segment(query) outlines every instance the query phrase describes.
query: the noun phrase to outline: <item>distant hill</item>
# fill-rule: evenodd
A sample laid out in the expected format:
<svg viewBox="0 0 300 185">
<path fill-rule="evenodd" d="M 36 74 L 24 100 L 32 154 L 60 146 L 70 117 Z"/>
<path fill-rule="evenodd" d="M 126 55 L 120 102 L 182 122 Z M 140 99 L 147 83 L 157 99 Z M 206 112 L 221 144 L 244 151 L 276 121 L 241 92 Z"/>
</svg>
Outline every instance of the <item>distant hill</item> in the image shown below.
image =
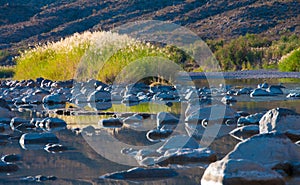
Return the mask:
<svg viewBox="0 0 300 185">
<path fill-rule="evenodd" d="M 267 1 L 263 0 L 175 0 L 105 0 L 98 1 L 94 0 L 45 0 L 41 1 L 33 0 L 0 0 L 0 50 L 7 50 L 0 59 L 0 64 L 11 64 L 10 56 L 16 55 L 20 49 L 25 49 L 33 45 L 38 42 L 53 41 L 77 32 L 81 32 L 87 30 L 108 30 L 116 26 L 126 23 L 138 20 L 146 20 L 150 19 L 170 21 L 187 27 L 198 34 L 202 39 L 211 39 L 222 38 L 228 40 L 247 33 L 251 33 L 267 35 L 275 39 L 282 32 L 300 33 L 300 0 L 271 0 Z"/>
</svg>

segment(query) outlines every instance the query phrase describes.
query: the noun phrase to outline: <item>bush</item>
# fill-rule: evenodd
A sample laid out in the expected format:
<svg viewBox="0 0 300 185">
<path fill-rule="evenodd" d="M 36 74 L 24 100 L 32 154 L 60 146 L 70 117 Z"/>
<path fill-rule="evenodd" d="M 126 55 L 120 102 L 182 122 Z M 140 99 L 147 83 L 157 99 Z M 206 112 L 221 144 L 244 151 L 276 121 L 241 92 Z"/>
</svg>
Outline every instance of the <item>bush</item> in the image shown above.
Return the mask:
<svg viewBox="0 0 300 185">
<path fill-rule="evenodd" d="M 91 78 L 96 78 L 105 82 L 112 83 L 121 70 L 132 62 L 146 57 L 160 57 L 174 62 L 184 69 L 184 62 L 193 62 L 193 60 L 183 51 L 173 46 L 167 46 L 163 47 L 155 44 L 141 42 L 133 39 L 125 35 L 120 35 L 116 33 L 108 32 L 85 32 L 82 34 L 77 34 L 57 42 L 35 47 L 34 49 L 23 52 L 20 56 L 16 58 L 17 65 L 15 79 L 32 79 L 42 77 L 53 80 L 64 80 L 74 78 L 81 80 L 85 80 Z M 141 72 L 147 69 L 140 69 Z"/>
<path fill-rule="evenodd" d="M 283 57 L 282 58 L 279 63 L 279 67 L 280 71 L 298 72 L 300 72 L 300 48 L 298 48 L 287 55 Z"/>
</svg>

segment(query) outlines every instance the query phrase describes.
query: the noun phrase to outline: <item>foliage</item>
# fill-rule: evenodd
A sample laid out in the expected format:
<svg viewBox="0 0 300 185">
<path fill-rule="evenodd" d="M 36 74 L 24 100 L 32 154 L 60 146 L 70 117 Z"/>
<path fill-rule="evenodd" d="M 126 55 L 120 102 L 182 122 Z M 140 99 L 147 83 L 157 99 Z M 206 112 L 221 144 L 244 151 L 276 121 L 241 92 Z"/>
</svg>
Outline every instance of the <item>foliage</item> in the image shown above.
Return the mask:
<svg viewBox="0 0 300 185">
<path fill-rule="evenodd" d="M 283 56 L 278 65 L 281 71 L 300 72 L 300 46 L 298 49 L 294 50 L 290 53 L 285 56 Z"/>
</svg>

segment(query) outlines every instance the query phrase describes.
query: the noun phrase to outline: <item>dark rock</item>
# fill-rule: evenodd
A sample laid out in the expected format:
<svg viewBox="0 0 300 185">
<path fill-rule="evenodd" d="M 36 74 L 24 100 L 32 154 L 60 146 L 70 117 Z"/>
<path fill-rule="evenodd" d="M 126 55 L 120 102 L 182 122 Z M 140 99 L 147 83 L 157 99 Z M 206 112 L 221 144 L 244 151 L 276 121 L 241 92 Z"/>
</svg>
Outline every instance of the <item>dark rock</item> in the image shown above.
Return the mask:
<svg viewBox="0 0 300 185">
<path fill-rule="evenodd" d="M 50 153 L 58 153 L 68 150 L 68 148 L 60 144 L 47 144 L 44 149 L 45 150 Z"/>
<path fill-rule="evenodd" d="M 17 162 L 21 160 L 21 156 L 18 154 L 11 154 L 7 155 L 5 155 L 0 159 L 4 162 L 11 163 L 13 162 Z"/>
<path fill-rule="evenodd" d="M 99 178 L 109 179 L 124 180 L 144 179 L 148 179 L 165 178 L 169 178 L 177 176 L 178 174 L 175 170 L 168 168 L 143 168 L 138 167 L 125 171 L 117 172 L 109 174 L 104 175 Z"/>
<path fill-rule="evenodd" d="M 257 125 L 246 125 L 248 126 L 239 127 L 230 132 L 230 135 L 237 139 L 242 140 L 248 139 L 249 138 L 257 134 L 259 134 L 259 126 Z"/>
<path fill-rule="evenodd" d="M 147 132 L 146 136 L 148 140 L 152 142 L 156 142 L 163 141 L 170 136 L 173 132 L 172 130 L 168 130 L 154 129 L 155 130 L 151 130 Z"/>
<path fill-rule="evenodd" d="M 45 144 L 45 145 L 49 143 L 58 143 L 59 141 L 55 134 L 47 132 L 45 133 L 27 133 L 22 135 L 19 142 L 20 142 L 20 145 L 23 146 L 27 144 Z"/>
<path fill-rule="evenodd" d="M 107 119 L 103 119 L 99 121 L 99 125 L 105 127 L 122 127 L 123 125 L 123 121 L 121 119 L 117 118 L 111 118 Z"/>
<path fill-rule="evenodd" d="M 8 173 L 15 172 L 19 170 L 19 167 L 15 164 L 10 163 L 0 162 L 0 173 Z"/>
</svg>

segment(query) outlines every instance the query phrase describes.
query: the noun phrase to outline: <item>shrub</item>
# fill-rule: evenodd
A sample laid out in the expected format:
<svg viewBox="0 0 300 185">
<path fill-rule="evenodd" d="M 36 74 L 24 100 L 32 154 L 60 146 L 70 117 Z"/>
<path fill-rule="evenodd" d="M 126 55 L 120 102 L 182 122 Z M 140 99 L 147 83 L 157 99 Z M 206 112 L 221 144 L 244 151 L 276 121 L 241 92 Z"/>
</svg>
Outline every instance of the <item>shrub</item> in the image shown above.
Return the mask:
<svg viewBox="0 0 300 185">
<path fill-rule="evenodd" d="M 186 61 L 190 63 L 194 61 L 185 52 L 173 46 L 164 46 L 164 47 L 154 44 L 141 42 L 133 39 L 125 35 L 120 35 L 116 33 L 108 32 L 85 32 L 82 34 L 77 34 L 57 42 L 48 43 L 44 45 L 35 47 L 34 49 L 23 52 L 20 56 L 16 58 L 17 65 L 15 79 L 33 79 L 39 77 L 55 80 L 64 80 L 74 78 L 81 80 L 85 80 L 89 78 L 96 78 L 105 82 L 112 83 L 120 71 L 130 63 L 139 59 L 147 57 L 161 57 L 173 61 L 183 68 Z M 141 71 L 147 69 L 140 69 Z"/>
<path fill-rule="evenodd" d="M 279 67 L 280 71 L 285 71 L 296 72 L 300 72 L 300 48 L 298 48 L 287 55 L 282 57 L 282 58 L 279 63 Z"/>
</svg>

